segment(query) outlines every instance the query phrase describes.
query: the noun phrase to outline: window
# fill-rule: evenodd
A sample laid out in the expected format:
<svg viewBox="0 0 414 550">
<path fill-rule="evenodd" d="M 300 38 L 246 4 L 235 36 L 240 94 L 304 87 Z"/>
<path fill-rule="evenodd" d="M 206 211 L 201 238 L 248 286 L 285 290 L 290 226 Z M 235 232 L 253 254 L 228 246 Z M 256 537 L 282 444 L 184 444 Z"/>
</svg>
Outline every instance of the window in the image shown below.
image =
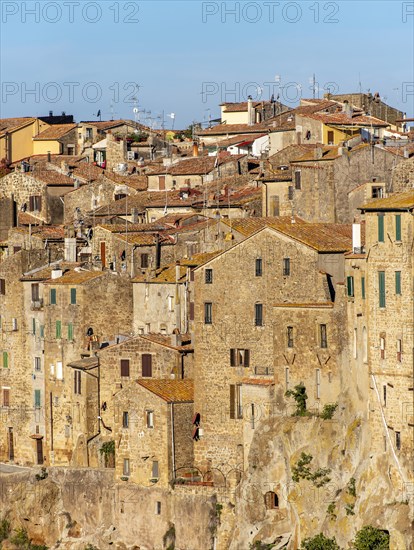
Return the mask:
<svg viewBox="0 0 414 550">
<path fill-rule="evenodd" d="M 143 269 L 148 268 L 149 262 L 149 254 L 147 253 L 142 253 L 141 256 L 141 268 Z"/>
<path fill-rule="evenodd" d="M 259 304 L 255 304 L 255 326 L 263 326 L 263 304 L 257 303 Z"/>
<path fill-rule="evenodd" d="M 63 366 L 62 362 L 58 361 L 56 363 L 56 379 L 61 380 L 63 380 Z"/>
<path fill-rule="evenodd" d="M 142 377 L 152 377 L 152 355 L 150 354 L 143 354 L 141 359 L 142 365 Z"/>
<path fill-rule="evenodd" d="M 122 421 L 122 427 L 125 428 L 129 428 L 129 413 L 126 411 L 123 412 Z"/>
<path fill-rule="evenodd" d="M 207 302 L 205 303 L 204 304 L 204 320 L 205 324 L 212 324 L 212 304 L 211 302 Z"/>
<path fill-rule="evenodd" d="M 36 319 L 34 318 L 32 318 L 32 334 L 35 335 L 36 335 Z"/>
<path fill-rule="evenodd" d="M 365 277 L 361 277 L 361 295 L 362 299 L 365 299 Z"/>
<path fill-rule="evenodd" d="M 396 241 L 401 241 L 401 215 L 399 214 L 397 215 L 395 215 L 395 237 Z"/>
<path fill-rule="evenodd" d="M 5 295 L 5 290 L 6 286 L 5 283 L 5 279 L 0 279 L 0 295 Z"/>
<path fill-rule="evenodd" d="M 382 198 L 384 195 L 384 188 L 381 186 L 374 186 L 371 191 L 372 195 L 372 198 Z"/>
<path fill-rule="evenodd" d="M 68 323 L 68 341 L 73 341 L 73 323 Z"/>
<path fill-rule="evenodd" d="M 86 128 L 85 131 L 85 139 L 87 140 L 91 140 L 93 137 L 93 129 L 91 128 Z"/>
<path fill-rule="evenodd" d="M 147 428 L 154 428 L 154 412 L 151 410 L 147 410 L 145 414 L 146 416 L 146 424 Z"/>
<path fill-rule="evenodd" d="M 402 294 L 401 289 L 401 271 L 396 271 L 395 274 L 395 291 L 396 295 L 400 295 Z"/>
<path fill-rule="evenodd" d="M 399 431 L 397 431 L 395 432 L 396 440 L 396 449 L 399 450 L 401 449 L 401 435 Z"/>
<path fill-rule="evenodd" d="M 249 367 L 250 357 L 250 350 L 248 349 L 238 349 L 232 348 L 234 349 L 230 349 L 230 366 L 234 367 L 235 366 L 240 366 Z"/>
<path fill-rule="evenodd" d="M 297 170 L 295 172 L 295 189 L 299 190 L 300 188 L 301 190 L 301 171 Z"/>
<path fill-rule="evenodd" d="M 41 196 L 30 196 L 29 199 L 29 211 L 33 212 L 34 211 L 40 212 L 41 210 Z"/>
<path fill-rule="evenodd" d="M 161 503 L 162 502 L 158 501 L 156 503 L 156 514 L 159 515 L 161 514 Z"/>
<path fill-rule="evenodd" d="M 327 328 L 326 324 L 320 324 L 319 329 L 320 327 L 320 347 L 322 348 L 326 348 L 328 347 L 327 340 Z"/>
<path fill-rule="evenodd" d="M 261 258 L 257 258 L 255 262 L 255 273 L 256 277 L 262 276 L 263 271 L 262 270 L 262 260 Z"/>
<path fill-rule="evenodd" d="M 380 336 L 380 357 L 381 359 L 385 359 L 385 352 L 386 342 L 385 335 L 381 335 L 383 336 Z"/>
<path fill-rule="evenodd" d="M 60 339 L 61 337 L 61 321 L 59 320 L 57 321 L 56 322 L 56 339 Z"/>
<path fill-rule="evenodd" d="M 269 491 L 264 496 L 264 498 L 266 509 L 276 509 L 279 507 L 277 494 L 275 492 Z"/>
<path fill-rule="evenodd" d="M 316 399 L 320 399 L 320 390 L 321 380 L 320 369 L 315 369 L 315 374 L 316 378 L 315 382 L 316 388 Z"/>
<path fill-rule="evenodd" d="M 195 305 L 193 301 L 192 300 L 189 304 L 189 317 L 190 321 L 194 321 L 195 315 Z"/>
<path fill-rule="evenodd" d="M 50 289 L 50 305 L 56 305 L 56 289 Z"/>
<path fill-rule="evenodd" d="M 74 373 L 74 394 L 76 394 L 80 395 L 81 393 L 81 371 L 77 370 L 75 370 Z"/>
<path fill-rule="evenodd" d="M 31 291 L 32 301 L 35 302 L 39 301 L 39 285 L 38 283 L 35 283 L 31 284 Z"/>
<path fill-rule="evenodd" d="M 353 276 L 347 276 L 347 296 L 350 297 L 354 297 L 354 280 Z"/>
<path fill-rule="evenodd" d="M 380 271 L 378 272 L 379 286 L 379 307 L 382 308 L 386 307 L 385 283 L 385 273 L 384 271 Z"/>
<path fill-rule="evenodd" d="M 12 318 L 12 329 L 13 331 L 17 331 L 18 329 L 18 323 L 17 318 Z"/>
<path fill-rule="evenodd" d="M 288 326 L 287 329 L 287 347 L 289 348 L 293 348 L 294 346 L 294 341 L 293 328 L 292 326 Z"/>
<path fill-rule="evenodd" d="M 269 204 L 270 202 L 269 209 L 269 215 L 275 217 L 279 216 L 280 212 L 280 203 L 279 196 L 275 195 L 271 195 L 269 199 Z"/>
<path fill-rule="evenodd" d="M 205 283 L 207 284 L 211 284 L 213 281 L 213 270 L 211 269 L 205 269 Z"/>
<path fill-rule="evenodd" d="M 158 461 L 152 461 L 152 478 L 154 479 L 158 479 L 159 477 L 159 465 Z"/>
<path fill-rule="evenodd" d="M 41 406 L 41 393 L 40 389 L 36 389 L 35 391 L 34 389 L 34 404 L 35 408 L 39 409 Z"/>
<path fill-rule="evenodd" d="M 129 359 L 121 359 L 120 362 L 121 377 L 129 377 L 130 375 L 130 363 Z"/>
<path fill-rule="evenodd" d="M 402 341 L 401 339 L 397 339 L 397 360 L 398 362 L 402 362 Z"/>
<path fill-rule="evenodd" d="M 387 386 L 385 385 L 383 385 L 383 406 L 386 407 L 387 403 Z"/>
<path fill-rule="evenodd" d="M 383 214 L 379 214 L 377 215 L 378 225 L 378 242 L 384 242 L 384 216 Z"/>
<path fill-rule="evenodd" d="M 126 197 L 127 195 L 123 193 L 119 193 L 114 195 L 114 199 L 115 201 L 120 200 Z"/>
<path fill-rule="evenodd" d="M 34 370 L 37 372 L 41 371 L 41 358 L 39 357 L 34 357 Z"/>
<path fill-rule="evenodd" d="M 70 291 L 70 301 L 71 305 L 75 305 L 77 303 L 76 300 L 76 288 L 71 288 Z"/>
<path fill-rule="evenodd" d="M 285 389 L 288 390 L 289 388 L 289 367 L 286 367 L 285 370 Z"/>
<path fill-rule="evenodd" d="M 9 407 L 10 405 L 10 388 L 2 388 L 2 401 L 3 407 Z"/>
<path fill-rule="evenodd" d="M 123 476 L 129 476 L 130 474 L 130 460 L 128 459 L 124 459 L 123 462 Z"/>
<path fill-rule="evenodd" d="M 233 385 L 230 385 L 230 419 L 239 419 L 243 418 L 242 411 L 241 384 L 237 384 Z"/>
<path fill-rule="evenodd" d="M 290 258 L 284 258 L 283 261 L 283 276 L 290 276 Z"/>
<path fill-rule="evenodd" d="M 327 137 L 328 145 L 334 145 L 334 131 L 330 130 L 327 133 Z"/>
<path fill-rule="evenodd" d="M 40 338 L 44 338 L 44 325 L 41 325 L 40 328 Z"/>
</svg>

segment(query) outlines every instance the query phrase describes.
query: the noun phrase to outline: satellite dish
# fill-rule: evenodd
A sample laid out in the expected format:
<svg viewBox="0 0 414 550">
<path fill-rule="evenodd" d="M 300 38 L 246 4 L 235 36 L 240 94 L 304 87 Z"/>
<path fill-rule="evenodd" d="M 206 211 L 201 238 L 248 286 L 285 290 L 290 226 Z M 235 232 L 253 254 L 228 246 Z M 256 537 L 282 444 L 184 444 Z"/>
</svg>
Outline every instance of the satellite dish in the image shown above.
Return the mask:
<svg viewBox="0 0 414 550">
<path fill-rule="evenodd" d="M 134 107 L 133 110 L 134 113 L 138 113 L 139 111 L 137 107 Z"/>
</svg>

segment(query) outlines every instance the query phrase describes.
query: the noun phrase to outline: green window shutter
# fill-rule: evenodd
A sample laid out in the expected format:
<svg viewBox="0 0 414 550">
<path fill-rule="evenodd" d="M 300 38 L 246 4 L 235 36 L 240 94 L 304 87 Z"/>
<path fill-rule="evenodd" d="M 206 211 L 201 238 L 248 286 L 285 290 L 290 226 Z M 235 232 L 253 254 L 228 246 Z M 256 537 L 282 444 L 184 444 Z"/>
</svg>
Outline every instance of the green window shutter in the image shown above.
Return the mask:
<svg viewBox="0 0 414 550">
<path fill-rule="evenodd" d="M 74 324 L 70 323 L 68 325 L 68 340 L 71 341 L 73 340 L 73 325 Z"/>
<path fill-rule="evenodd" d="M 385 307 L 386 305 L 385 284 L 385 273 L 384 271 L 380 271 L 379 273 L 378 271 L 379 283 L 379 307 Z"/>
<path fill-rule="evenodd" d="M 396 271 L 395 274 L 395 292 L 397 295 L 401 295 L 401 271 Z"/>
<path fill-rule="evenodd" d="M 56 305 L 56 289 L 51 289 L 50 292 L 50 304 L 52 305 Z"/>
<path fill-rule="evenodd" d="M 38 389 L 34 391 L 35 403 L 35 408 L 40 408 L 41 406 L 41 391 Z"/>
<path fill-rule="evenodd" d="M 71 288 L 70 291 L 70 303 L 73 305 L 77 304 L 76 303 L 76 288 Z"/>
<path fill-rule="evenodd" d="M 43 338 L 44 338 L 44 325 L 41 325 L 40 328 L 40 337 Z"/>
<path fill-rule="evenodd" d="M 3 368 L 8 368 L 9 364 L 8 359 L 8 352 L 4 351 L 3 352 Z"/>
<path fill-rule="evenodd" d="M 378 221 L 378 241 L 380 242 L 384 242 L 384 215 L 380 214 L 379 213 L 377 217 Z"/>
<path fill-rule="evenodd" d="M 60 339 L 61 337 L 61 321 L 56 321 L 56 339 Z"/>
<path fill-rule="evenodd" d="M 362 299 L 365 299 L 365 277 L 361 277 L 361 295 Z"/>
<path fill-rule="evenodd" d="M 34 336 L 36 333 L 36 319 L 34 318 L 32 318 L 32 332 Z"/>
<path fill-rule="evenodd" d="M 396 241 L 401 241 L 401 215 L 399 214 L 395 216 L 395 235 Z"/>
<path fill-rule="evenodd" d="M 348 297 L 353 297 L 354 295 L 354 280 L 353 276 L 348 276 L 347 279 L 347 293 Z"/>
</svg>

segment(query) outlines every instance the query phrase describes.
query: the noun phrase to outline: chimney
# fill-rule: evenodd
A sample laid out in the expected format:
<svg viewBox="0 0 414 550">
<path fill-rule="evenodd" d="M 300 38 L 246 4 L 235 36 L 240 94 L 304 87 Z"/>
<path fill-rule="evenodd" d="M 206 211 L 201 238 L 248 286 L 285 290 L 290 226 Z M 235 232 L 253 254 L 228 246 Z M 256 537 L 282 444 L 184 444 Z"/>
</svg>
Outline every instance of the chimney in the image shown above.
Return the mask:
<svg viewBox="0 0 414 550">
<path fill-rule="evenodd" d="M 62 270 L 58 268 L 53 268 L 51 272 L 51 277 L 52 279 L 56 279 L 62 277 L 63 273 L 63 271 Z"/>
<path fill-rule="evenodd" d="M 193 157 L 198 157 L 199 155 L 198 147 L 198 143 L 194 141 L 193 144 Z"/>
<path fill-rule="evenodd" d="M 64 249 L 64 257 L 65 261 L 70 262 L 76 262 L 76 238 L 65 238 Z"/>
<path fill-rule="evenodd" d="M 358 254 L 361 250 L 361 225 L 355 222 L 352 226 L 352 244 L 353 252 Z"/>
<path fill-rule="evenodd" d="M 247 108 L 248 116 L 248 125 L 252 125 L 254 124 L 255 112 L 253 106 L 252 97 L 250 96 L 248 96 Z"/>
<path fill-rule="evenodd" d="M 171 337 L 171 343 L 173 346 L 177 346 L 177 347 L 182 345 L 182 337 L 180 333 L 177 329 L 174 329 L 172 334 Z"/>
<path fill-rule="evenodd" d="M 53 117 L 53 112 L 51 109 L 49 112 L 49 117 Z"/>
</svg>

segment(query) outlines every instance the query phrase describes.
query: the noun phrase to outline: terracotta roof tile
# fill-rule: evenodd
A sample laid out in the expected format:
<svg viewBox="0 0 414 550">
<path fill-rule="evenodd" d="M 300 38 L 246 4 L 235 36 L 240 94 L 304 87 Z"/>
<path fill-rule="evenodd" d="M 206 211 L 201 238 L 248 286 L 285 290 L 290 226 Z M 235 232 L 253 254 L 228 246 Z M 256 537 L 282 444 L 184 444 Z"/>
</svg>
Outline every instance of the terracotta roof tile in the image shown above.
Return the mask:
<svg viewBox="0 0 414 550">
<path fill-rule="evenodd" d="M 162 380 L 150 379 L 146 380 L 142 379 L 137 381 L 138 385 L 139 385 L 156 395 L 168 403 L 193 402 L 194 398 L 194 385 L 193 380 L 188 379 L 178 380 Z"/>
<path fill-rule="evenodd" d="M 88 282 L 96 278 L 104 276 L 106 272 L 98 271 L 83 271 L 85 270 L 78 271 L 70 270 L 62 275 L 62 277 L 45 281 L 45 284 L 58 285 L 74 284 L 72 285 L 82 284 Z"/>
<path fill-rule="evenodd" d="M 35 122 L 36 119 L 32 117 L 17 117 L 11 118 L 0 119 L 0 136 L 4 135 L 7 132 L 11 132 L 16 130 L 21 127 L 23 127 L 31 123 Z"/>
<path fill-rule="evenodd" d="M 64 136 L 69 132 L 77 128 L 77 124 L 55 124 L 40 133 L 32 139 L 35 141 L 48 140 L 53 140 L 62 138 Z"/>
<path fill-rule="evenodd" d="M 143 339 L 148 340 L 157 344 L 173 349 L 180 351 L 193 351 L 194 347 L 191 343 L 191 338 L 189 335 L 181 334 L 183 344 L 179 345 L 173 344 L 171 335 L 166 335 L 155 333 L 151 333 L 146 335 L 140 335 L 139 337 Z"/>
<path fill-rule="evenodd" d="M 414 209 L 414 190 L 410 190 L 405 192 L 392 195 L 386 198 L 381 198 L 370 201 L 358 208 L 364 210 L 374 211 L 379 210 L 399 210 Z"/>
<path fill-rule="evenodd" d="M 275 384 L 275 383 L 273 379 L 269 379 L 249 378 L 246 377 L 242 379 L 242 384 L 245 385 L 251 385 L 270 386 Z"/>
</svg>

